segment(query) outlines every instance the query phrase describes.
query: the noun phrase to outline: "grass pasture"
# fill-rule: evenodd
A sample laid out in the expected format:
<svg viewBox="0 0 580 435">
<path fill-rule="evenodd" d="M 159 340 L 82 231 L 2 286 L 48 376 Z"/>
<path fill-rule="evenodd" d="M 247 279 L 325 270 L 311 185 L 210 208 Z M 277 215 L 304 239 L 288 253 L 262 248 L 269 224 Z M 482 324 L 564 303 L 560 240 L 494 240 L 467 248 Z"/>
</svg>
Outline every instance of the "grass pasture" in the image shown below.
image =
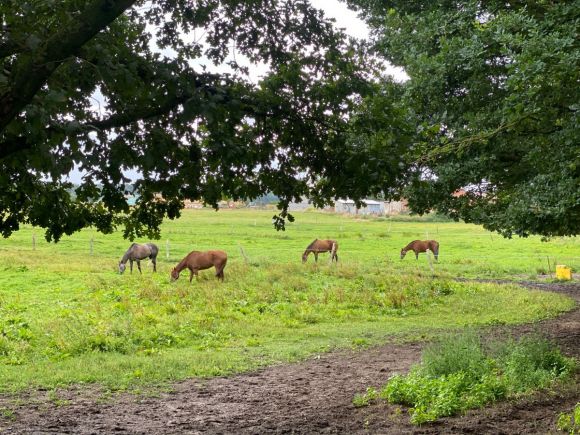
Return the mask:
<svg viewBox="0 0 580 435">
<path fill-rule="evenodd" d="M 105 236 L 87 229 L 56 244 L 45 243 L 39 230 L 27 227 L 0 243 L 0 391 L 15 391 L 27 388 L 49 388 L 74 383 L 98 383 L 113 389 L 136 387 L 196 376 L 214 376 L 297 359 L 339 347 L 365 346 L 395 336 L 403 338 L 429 336 L 439 331 L 470 326 L 527 322 L 552 316 L 571 308 L 575 303 L 563 296 L 526 290 L 515 286 L 453 282 L 450 277 L 518 278 L 533 279 L 559 262 L 580 269 L 580 242 L 574 237 L 541 242 L 538 238 L 506 240 L 474 226 L 459 223 L 370 219 L 357 220 L 321 213 L 296 213 L 297 221 L 288 225 L 286 232 L 276 232 L 271 225 L 272 212 L 250 210 L 234 211 L 186 210 L 181 220 L 164 223 L 157 273 L 153 276 L 149 262 L 143 262 L 144 276 L 136 273 L 119 276 L 116 272 L 117 263 L 129 244 L 119 233 Z M 189 250 L 224 249 L 229 255 L 225 284 L 217 283 L 211 271 L 202 271 L 199 281 L 188 284 L 186 272 L 177 283 L 169 283 L 169 271 Z M 339 265 L 329 265 L 325 254 L 318 265 L 301 263 L 300 257 L 306 245 L 315 238 L 333 238 L 339 241 Z M 401 262 L 398 252 L 409 240 L 432 237 L 441 243 L 440 262 L 431 266 L 423 253 L 417 263 L 411 253 Z"/>
</svg>

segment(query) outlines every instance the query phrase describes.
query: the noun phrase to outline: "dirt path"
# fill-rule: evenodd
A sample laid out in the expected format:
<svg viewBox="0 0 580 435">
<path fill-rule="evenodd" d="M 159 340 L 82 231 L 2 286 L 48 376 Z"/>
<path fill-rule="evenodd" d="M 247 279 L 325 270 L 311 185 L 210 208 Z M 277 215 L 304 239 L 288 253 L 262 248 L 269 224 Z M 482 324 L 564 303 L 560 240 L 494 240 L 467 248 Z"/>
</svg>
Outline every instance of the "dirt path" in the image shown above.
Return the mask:
<svg viewBox="0 0 580 435">
<path fill-rule="evenodd" d="M 59 399 L 70 401 L 65 405 L 58 406 L 38 392 L 34 398 L 24 398 L 24 404 L 15 410 L 14 420 L 0 419 L 0 432 L 13 434 L 30 433 L 73 433 L 78 434 L 123 433 L 165 434 L 178 433 L 479 433 L 549 433 L 555 431 L 555 419 L 558 413 L 571 408 L 580 398 L 580 378 L 575 379 L 565 391 L 537 395 L 524 401 L 510 402 L 418 428 L 409 425 L 406 413 L 397 412 L 398 408 L 382 403 L 359 409 L 352 405 L 353 396 L 368 386 L 381 386 L 392 373 L 405 371 L 419 359 L 422 343 L 399 345 L 390 344 L 360 352 L 345 351 L 322 355 L 297 364 L 281 365 L 246 374 L 203 381 L 189 380 L 176 384 L 173 391 L 156 398 L 146 398 L 123 394 L 103 403 L 99 402 L 99 392 L 83 389 L 72 389 L 59 393 Z M 513 333 L 517 335 L 538 330 L 555 341 L 566 354 L 580 357 L 580 308 L 575 309 L 559 318 L 513 328 L 495 328 L 489 332 L 494 335 Z M 525 283 L 531 287 L 567 293 L 580 302 L 580 284 L 568 285 Z M 0 398 L 0 407 L 14 407 L 9 398 Z"/>
</svg>

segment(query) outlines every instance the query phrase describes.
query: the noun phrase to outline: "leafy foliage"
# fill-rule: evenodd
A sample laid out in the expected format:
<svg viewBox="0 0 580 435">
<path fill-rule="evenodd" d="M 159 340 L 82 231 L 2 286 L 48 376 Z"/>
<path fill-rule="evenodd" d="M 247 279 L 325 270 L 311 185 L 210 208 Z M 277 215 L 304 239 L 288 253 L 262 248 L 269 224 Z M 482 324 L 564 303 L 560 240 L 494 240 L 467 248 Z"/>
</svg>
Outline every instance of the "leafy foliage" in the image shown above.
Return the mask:
<svg viewBox="0 0 580 435">
<path fill-rule="evenodd" d="M 390 147 L 364 146 L 350 144 L 349 117 L 355 116 L 355 106 L 376 89 L 368 83 L 373 65 L 363 63 L 364 49 L 344 36 L 305 0 L 200 1 L 180 0 L 69 0 L 57 2 L 25 2 L 6 0 L 0 6 L 0 232 L 7 237 L 24 222 L 44 227 L 49 241 L 91 225 L 106 233 L 123 224 L 126 237 L 159 236 L 158 227 L 163 217 L 177 218 L 185 199 L 201 199 L 214 206 L 223 197 L 252 199 L 271 192 L 280 198 L 281 214 L 274 220 L 278 228 L 284 228 L 288 203 L 305 195 L 321 206 L 334 197 L 360 198 L 380 189 L 362 181 L 370 177 L 376 187 L 383 178 L 392 185 L 394 158 L 386 159 Z M 236 55 L 267 64 L 271 70 L 257 85 L 248 80 L 248 68 L 236 62 Z M 136 190 L 140 200 L 130 209 L 123 195 L 127 170 L 141 173 Z M 86 175 L 71 196 L 65 177 L 76 167 Z M 387 132 L 393 150 L 404 144 L 404 131 Z M 230 73 L 209 72 L 204 64 L 212 64 Z"/>
<path fill-rule="evenodd" d="M 563 356 L 560 351 L 546 340 L 539 337 L 524 337 L 518 341 L 510 340 L 494 343 L 487 349 L 478 336 L 469 332 L 464 334 L 447 337 L 423 351 L 421 364 L 413 367 L 408 375 L 394 375 L 380 392 L 369 390 L 366 395 L 356 397 L 356 402 L 360 407 L 365 405 L 375 398 L 382 398 L 394 403 L 410 406 L 411 422 L 417 424 L 434 421 L 441 417 L 450 416 L 469 409 L 482 407 L 497 400 L 543 388 L 558 380 L 566 379 L 573 373 L 575 366 L 574 360 Z"/>
<path fill-rule="evenodd" d="M 405 99 L 416 115 L 416 144 L 406 155 L 415 177 L 406 192 L 411 208 L 420 214 L 435 209 L 454 218 L 481 224 L 506 236 L 536 234 L 547 236 L 579 234 L 580 230 L 580 147 L 579 110 L 580 50 L 578 30 L 579 2 L 517 1 L 401 1 L 347 0 L 372 27 L 376 51 L 396 65 L 402 66 L 411 78 L 404 86 Z"/>
</svg>

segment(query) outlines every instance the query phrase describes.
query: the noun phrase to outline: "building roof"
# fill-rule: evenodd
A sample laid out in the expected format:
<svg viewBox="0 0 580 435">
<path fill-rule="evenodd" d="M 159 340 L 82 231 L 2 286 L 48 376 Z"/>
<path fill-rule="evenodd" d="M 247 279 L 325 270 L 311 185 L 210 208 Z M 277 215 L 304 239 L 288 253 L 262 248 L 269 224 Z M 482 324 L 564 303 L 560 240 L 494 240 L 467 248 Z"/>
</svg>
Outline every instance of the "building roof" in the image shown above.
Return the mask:
<svg viewBox="0 0 580 435">
<path fill-rule="evenodd" d="M 367 199 L 362 200 L 362 202 L 366 205 L 381 205 L 381 202 L 373 200 Z M 335 202 L 337 203 L 343 204 L 354 205 L 355 204 L 354 200 L 346 199 L 340 199 Z"/>
</svg>

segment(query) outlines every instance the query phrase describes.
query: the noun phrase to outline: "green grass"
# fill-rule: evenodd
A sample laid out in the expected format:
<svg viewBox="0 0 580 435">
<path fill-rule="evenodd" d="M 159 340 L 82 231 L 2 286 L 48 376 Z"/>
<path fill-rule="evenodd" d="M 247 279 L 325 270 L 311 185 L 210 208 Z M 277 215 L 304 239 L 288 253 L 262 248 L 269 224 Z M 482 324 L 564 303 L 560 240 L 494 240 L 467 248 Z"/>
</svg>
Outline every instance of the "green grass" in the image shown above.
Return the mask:
<svg viewBox="0 0 580 435">
<path fill-rule="evenodd" d="M 580 402 L 578 402 L 573 409 L 569 412 L 563 412 L 558 415 L 557 422 L 557 426 L 558 430 L 565 432 L 571 435 L 575 435 L 580 434 Z"/>
<path fill-rule="evenodd" d="M 365 394 L 355 396 L 352 403 L 356 406 L 365 406 L 377 399 L 384 399 L 393 404 L 401 404 L 409 407 L 410 421 L 418 425 L 463 412 L 469 409 L 478 408 L 494 402 L 545 388 L 557 382 L 565 381 L 572 376 L 576 368 L 575 360 L 563 356 L 557 348 L 543 338 L 532 336 L 495 342 L 486 346 L 477 334 L 470 332 L 446 337 L 426 348 L 422 355 L 421 363 L 413 367 L 408 375 L 394 375 L 380 391 L 369 388 Z"/>
<path fill-rule="evenodd" d="M 271 211 L 186 211 L 180 220 L 164 224 L 157 274 L 152 274 L 150 264 L 143 263 L 144 275 L 116 274 L 117 263 L 129 244 L 118 234 L 104 236 L 90 230 L 65 238 L 57 245 L 43 242 L 39 229 L 25 228 L 0 244 L 0 391 L 16 391 L 28 388 L 53 388 L 73 383 L 99 383 L 110 389 L 135 388 L 196 376 L 213 376 L 243 371 L 265 365 L 295 360 L 339 347 L 359 347 L 381 342 L 390 337 L 418 338 L 468 326 L 528 322 L 556 315 L 573 307 L 573 301 L 562 296 L 510 286 L 453 282 L 451 276 L 504 277 L 534 274 L 536 255 L 562 258 L 577 269 L 573 254 L 579 243 L 573 238 L 541 242 L 537 239 L 503 240 L 469 224 L 418 222 L 390 222 L 386 220 L 357 220 L 319 213 L 299 213 L 286 232 L 278 233 L 271 228 Z M 169 283 L 169 271 L 189 250 L 224 249 L 229 255 L 225 284 L 217 283 L 211 271 L 202 271 L 200 280 L 189 285 L 185 276 L 175 283 Z M 441 241 L 441 259 L 433 268 L 422 254 L 418 262 L 410 258 L 400 261 L 397 254 L 406 241 L 427 237 Z M 324 254 L 318 265 L 300 263 L 304 247 L 316 237 L 338 239 L 340 264 L 330 266 Z M 32 250 L 32 234 L 36 234 L 36 250 Z M 93 238 L 93 256 L 88 253 Z M 246 263 L 240 246 L 250 261 Z"/>
</svg>

